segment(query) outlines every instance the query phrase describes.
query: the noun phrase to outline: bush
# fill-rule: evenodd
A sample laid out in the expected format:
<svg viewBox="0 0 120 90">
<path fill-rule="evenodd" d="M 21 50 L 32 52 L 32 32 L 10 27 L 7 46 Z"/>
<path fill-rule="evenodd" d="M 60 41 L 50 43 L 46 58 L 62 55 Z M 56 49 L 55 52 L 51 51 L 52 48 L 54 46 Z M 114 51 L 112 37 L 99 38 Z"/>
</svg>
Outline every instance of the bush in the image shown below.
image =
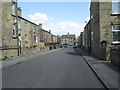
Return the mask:
<svg viewBox="0 0 120 90">
<path fill-rule="evenodd" d="M 8 57 L 9 56 L 5 56 L 2 60 L 6 60 Z"/>
<path fill-rule="evenodd" d="M 52 46 L 48 47 L 51 49 L 49 50 L 52 50 Z"/>
</svg>

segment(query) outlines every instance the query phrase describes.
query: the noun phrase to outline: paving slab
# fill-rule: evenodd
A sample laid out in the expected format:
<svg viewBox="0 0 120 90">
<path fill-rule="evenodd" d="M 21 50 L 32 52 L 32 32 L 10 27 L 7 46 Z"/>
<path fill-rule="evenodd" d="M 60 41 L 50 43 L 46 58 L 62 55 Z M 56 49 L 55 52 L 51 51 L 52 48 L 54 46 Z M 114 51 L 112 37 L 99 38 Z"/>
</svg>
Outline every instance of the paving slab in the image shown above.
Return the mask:
<svg viewBox="0 0 120 90">
<path fill-rule="evenodd" d="M 97 58 L 93 55 L 82 49 L 78 49 L 78 50 L 83 57 L 90 66 L 95 72 L 98 76 L 103 82 L 106 86 L 108 88 L 119 88 L 119 68 L 113 64 L 109 61 L 107 61 L 101 60 Z"/>
</svg>

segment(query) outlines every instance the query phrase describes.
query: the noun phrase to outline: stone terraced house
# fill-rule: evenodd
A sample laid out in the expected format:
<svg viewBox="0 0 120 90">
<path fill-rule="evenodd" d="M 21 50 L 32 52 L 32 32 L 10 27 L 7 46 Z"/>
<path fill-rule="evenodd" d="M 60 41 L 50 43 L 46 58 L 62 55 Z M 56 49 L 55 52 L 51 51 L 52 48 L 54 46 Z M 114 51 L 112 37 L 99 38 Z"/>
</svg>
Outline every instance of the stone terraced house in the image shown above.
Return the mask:
<svg viewBox="0 0 120 90">
<path fill-rule="evenodd" d="M 2 36 L 2 44 L 0 48 L 1 51 L 2 49 L 2 56 L 4 57 L 8 57 L 6 56 L 10 57 L 18 55 L 18 41 L 17 43 L 18 39 L 16 37 L 18 33 L 16 32 L 17 22 L 17 17 L 13 18 L 15 17 L 12 16 L 18 14 L 16 13 L 17 7 L 17 2 L 13 1 L 14 2 L 0 2 L 1 14 L 0 12 L 1 17 L 2 17 L 0 21 L 2 21 L 2 24 L 0 24 L 1 25 L 3 26 L 0 27 L 1 30 L 0 31 L 3 31 L 1 32 Z"/>
<path fill-rule="evenodd" d="M 111 2 L 91 2 L 90 11 L 90 20 L 85 27 L 84 34 L 84 38 L 85 46 L 86 50 L 89 46 L 91 53 L 92 53 L 96 56 L 100 58 L 101 59 L 107 60 L 111 60 L 113 62 L 119 62 L 120 60 L 120 1 L 118 0 L 111 0 Z"/>
<path fill-rule="evenodd" d="M 17 2 L 17 0 L 11 0 L 11 2 L 1 2 L 0 0 L 0 26 L 0 38 L 1 36 L 0 40 L 3 42 L 0 45 L 0 51 L 2 51 L 2 57 L 0 57 L 0 59 L 2 58 L 13 57 L 19 55 L 33 53 L 38 52 L 44 48 L 45 50 L 45 46 L 44 43 L 51 43 L 51 37 L 52 35 L 50 31 L 47 31 L 42 29 L 42 25 L 41 23 L 38 25 L 22 17 L 22 11 L 20 7 L 18 7 Z"/>
<path fill-rule="evenodd" d="M 61 38 L 61 43 L 64 44 L 71 45 L 75 45 L 76 43 L 75 34 L 69 34 L 69 33 L 66 35 L 62 35 Z"/>
</svg>

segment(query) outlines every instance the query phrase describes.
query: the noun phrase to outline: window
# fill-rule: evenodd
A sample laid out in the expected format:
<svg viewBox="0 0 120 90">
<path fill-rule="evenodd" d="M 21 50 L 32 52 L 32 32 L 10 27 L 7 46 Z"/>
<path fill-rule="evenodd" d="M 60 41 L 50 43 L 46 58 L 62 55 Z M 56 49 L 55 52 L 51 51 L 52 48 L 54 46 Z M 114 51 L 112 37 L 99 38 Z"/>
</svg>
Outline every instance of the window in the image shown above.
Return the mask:
<svg viewBox="0 0 120 90">
<path fill-rule="evenodd" d="M 20 29 L 20 20 L 18 20 L 18 29 Z"/>
<path fill-rule="evenodd" d="M 34 25 L 33 30 L 36 31 L 36 27 Z"/>
<path fill-rule="evenodd" d="M 36 36 L 34 36 L 34 41 L 36 41 Z"/>
<path fill-rule="evenodd" d="M 113 25 L 112 28 L 112 33 L 113 31 L 112 37 L 113 43 L 120 43 L 120 25 Z"/>
<path fill-rule="evenodd" d="M 93 30 L 91 33 L 91 40 L 93 40 Z"/>
<path fill-rule="evenodd" d="M 36 43 L 38 43 L 38 37 L 36 35 Z"/>
<path fill-rule="evenodd" d="M 24 26 L 26 29 L 27 24 L 28 23 L 24 22 Z"/>
<path fill-rule="evenodd" d="M 15 15 L 15 3 L 16 2 L 12 1 L 12 14 Z"/>
<path fill-rule="evenodd" d="M 16 38 L 17 37 L 16 32 L 16 26 L 17 25 L 13 24 L 13 30 L 12 28 L 13 34 L 13 36 L 11 37 Z"/>
<path fill-rule="evenodd" d="M 93 15 L 90 15 L 90 19 L 94 18 L 93 17 Z"/>
<path fill-rule="evenodd" d="M 113 0 L 112 3 L 112 14 L 120 14 L 120 1 L 118 0 L 114 1 L 116 0 Z"/>
<path fill-rule="evenodd" d="M 36 31 L 38 31 L 38 27 L 36 27 Z"/>
<path fill-rule="evenodd" d="M 34 31 L 38 31 L 38 27 L 34 26 Z"/>
</svg>

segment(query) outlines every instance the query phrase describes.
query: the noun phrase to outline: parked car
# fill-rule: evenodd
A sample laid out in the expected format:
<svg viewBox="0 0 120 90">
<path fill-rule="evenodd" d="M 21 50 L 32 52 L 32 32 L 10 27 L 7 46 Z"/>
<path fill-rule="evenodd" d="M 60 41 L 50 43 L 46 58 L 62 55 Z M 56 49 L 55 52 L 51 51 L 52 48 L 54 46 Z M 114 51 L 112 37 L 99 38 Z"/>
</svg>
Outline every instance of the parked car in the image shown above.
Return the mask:
<svg viewBox="0 0 120 90">
<path fill-rule="evenodd" d="M 64 48 L 67 48 L 68 46 L 69 45 L 64 45 Z"/>
<path fill-rule="evenodd" d="M 73 48 L 77 48 L 78 46 L 77 45 L 73 45 Z"/>
</svg>

